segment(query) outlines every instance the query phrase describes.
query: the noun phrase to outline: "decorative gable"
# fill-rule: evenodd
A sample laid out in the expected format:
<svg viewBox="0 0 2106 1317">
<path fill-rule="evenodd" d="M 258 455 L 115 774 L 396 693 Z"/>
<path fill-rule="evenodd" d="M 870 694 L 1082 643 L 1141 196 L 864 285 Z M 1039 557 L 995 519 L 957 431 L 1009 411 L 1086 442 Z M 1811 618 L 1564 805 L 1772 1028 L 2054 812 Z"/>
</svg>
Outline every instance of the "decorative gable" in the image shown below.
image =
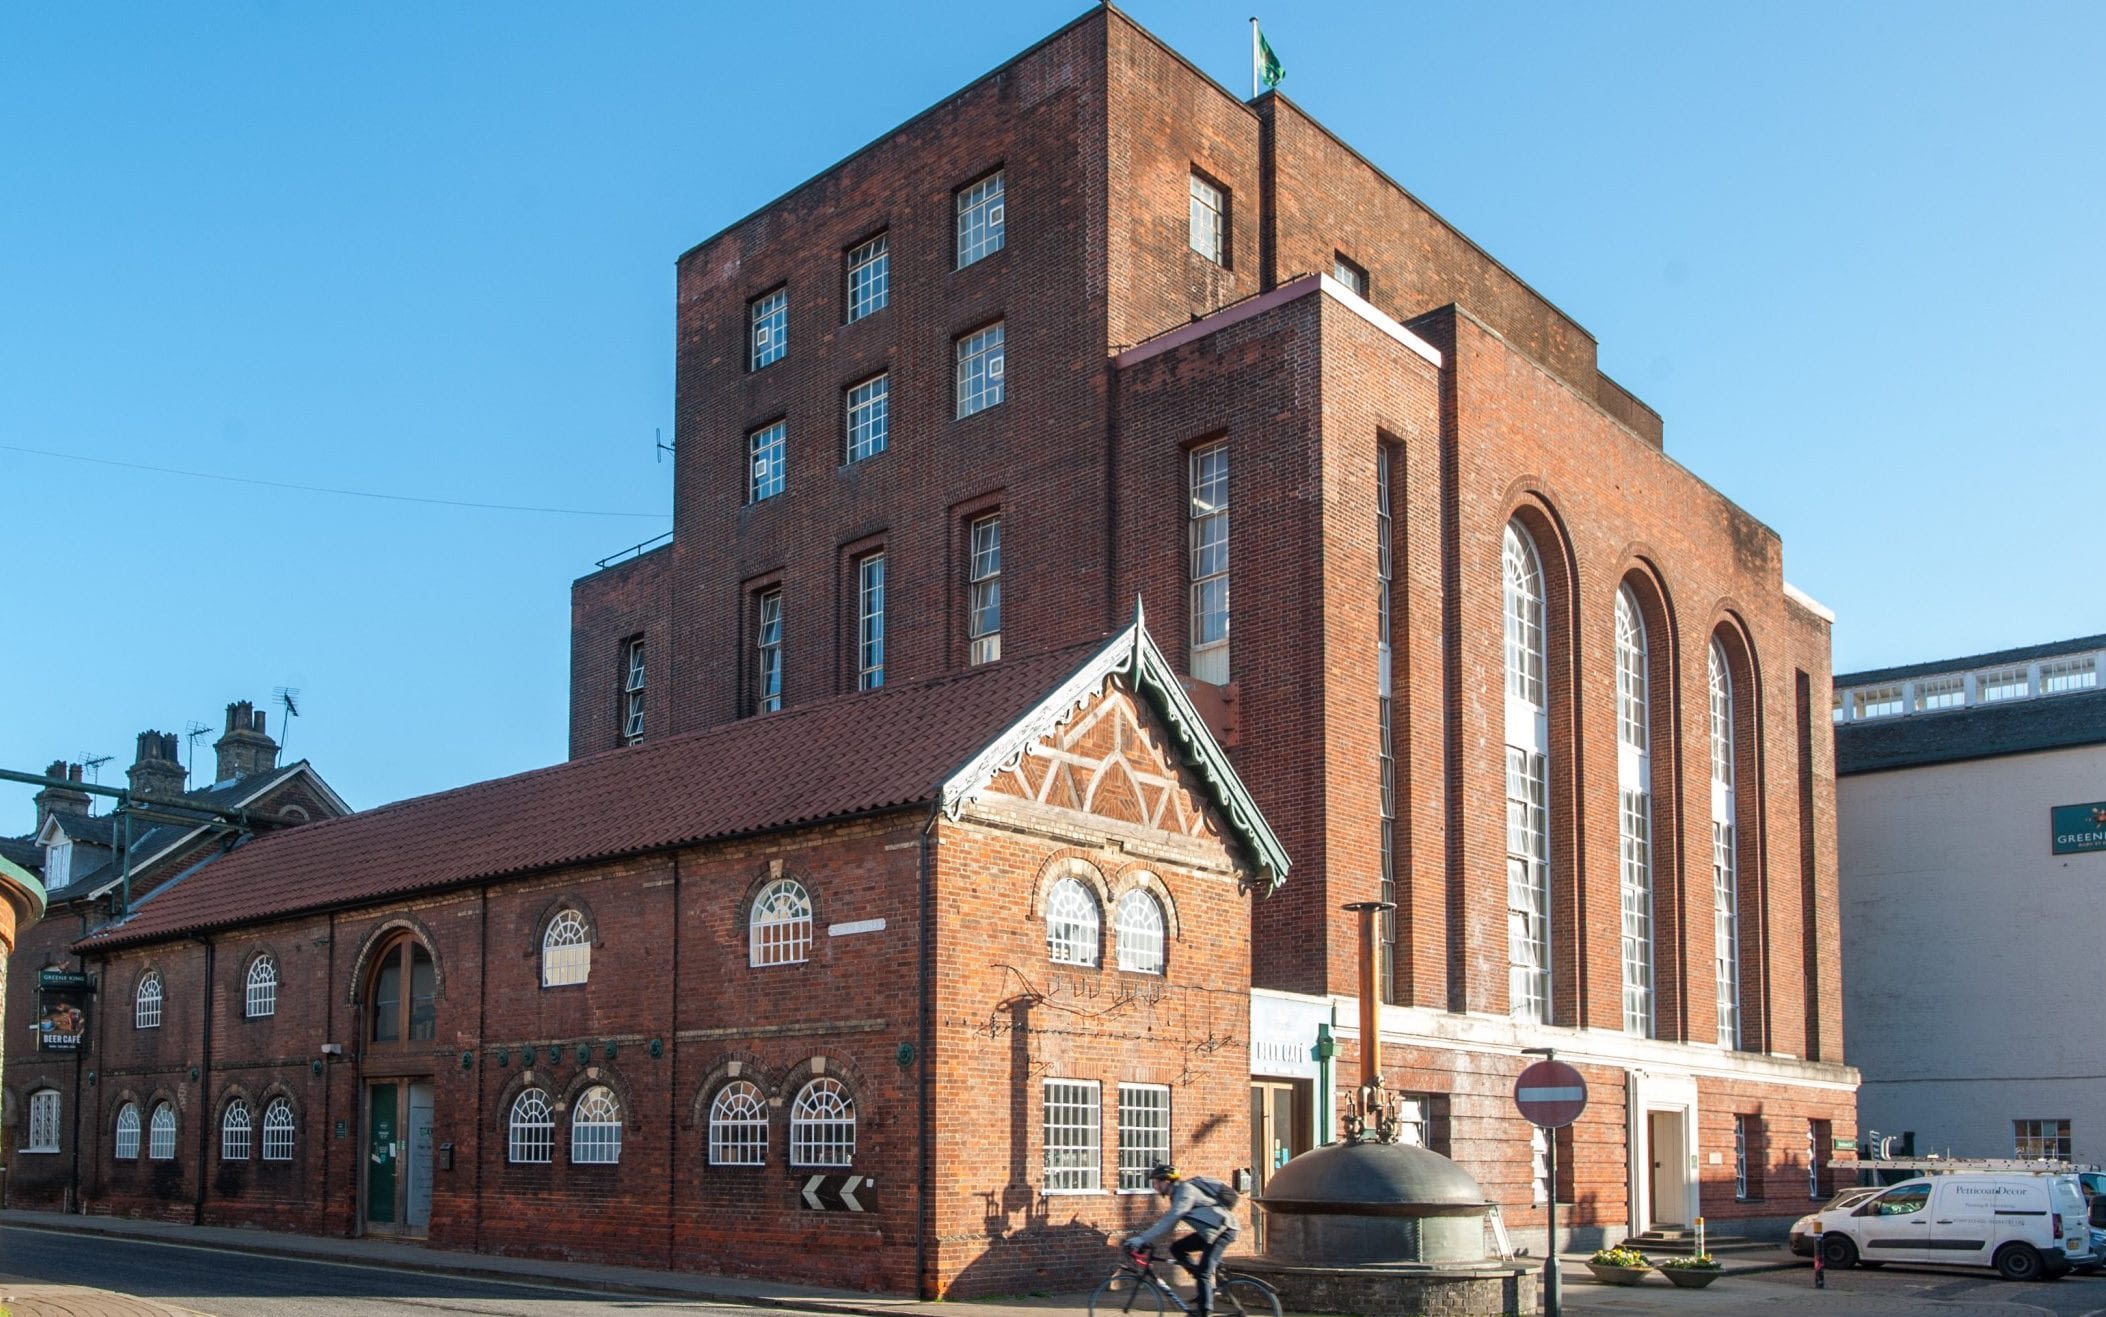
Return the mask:
<svg viewBox="0 0 2106 1317">
<path fill-rule="evenodd" d="M 1194 785 L 1186 781 L 1161 737 L 1154 734 L 1133 696 L 1109 677 L 1097 698 L 1027 747 L 1015 763 L 995 773 L 986 789 L 989 794 L 1003 795 L 1186 836 L 1209 838 L 1219 836 Z"/>
</svg>

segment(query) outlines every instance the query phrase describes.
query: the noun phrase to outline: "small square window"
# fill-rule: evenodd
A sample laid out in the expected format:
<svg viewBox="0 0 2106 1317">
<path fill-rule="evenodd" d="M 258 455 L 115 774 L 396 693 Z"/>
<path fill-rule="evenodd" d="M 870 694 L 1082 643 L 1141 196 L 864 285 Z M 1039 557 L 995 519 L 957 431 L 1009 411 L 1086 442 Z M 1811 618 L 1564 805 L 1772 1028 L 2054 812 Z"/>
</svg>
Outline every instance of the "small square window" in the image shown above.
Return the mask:
<svg viewBox="0 0 2106 1317">
<path fill-rule="evenodd" d="M 1228 192 L 1194 171 L 1189 177 L 1189 222 L 1188 239 L 1191 249 L 1217 264 L 1226 265 L 1228 224 Z"/>
<path fill-rule="evenodd" d="M 956 340 L 956 418 L 961 419 L 1002 403 L 1005 398 L 1005 327 L 1001 321 Z"/>
<path fill-rule="evenodd" d="M 758 503 L 782 493 L 785 485 L 786 422 L 778 421 L 751 432 L 748 437 L 749 469 L 747 500 L 749 504 Z"/>
<path fill-rule="evenodd" d="M 962 269 L 1004 248 L 1006 214 L 1003 171 L 996 172 L 956 193 L 956 268 Z"/>
<path fill-rule="evenodd" d="M 779 288 L 754 300 L 750 305 L 750 369 L 758 370 L 782 358 L 787 352 L 787 288 Z"/>
<path fill-rule="evenodd" d="M 847 320 L 852 323 L 883 309 L 889 302 L 889 237 L 882 233 L 851 250 L 847 256 L 848 302 Z"/>
<path fill-rule="evenodd" d="M 1364 299 L 1368 296 L 1369 284 L 1367 271 L 1341 254 L 1334 256 L 1333 278 Z"/>
</svg>

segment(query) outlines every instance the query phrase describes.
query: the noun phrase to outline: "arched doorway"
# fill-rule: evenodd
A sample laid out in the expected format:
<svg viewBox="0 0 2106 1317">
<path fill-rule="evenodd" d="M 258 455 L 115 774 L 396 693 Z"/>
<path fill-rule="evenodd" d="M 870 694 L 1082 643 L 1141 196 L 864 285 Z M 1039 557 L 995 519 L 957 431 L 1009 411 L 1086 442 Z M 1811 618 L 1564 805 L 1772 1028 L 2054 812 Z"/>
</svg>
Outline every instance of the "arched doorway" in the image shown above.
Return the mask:
<svg viewBox="0 0 2106 1317">
<path fill-rule="evenodd" d="M 416 935 L 402 930 L 382 944 L 369 964 L 361 998 L 362 1141 L 365 1171 L 361 1185 L 363 1227 L 366 1233 L 422 1237 L 430 1221 L 433 1159 L 437 967 L 429 950 Z"/>
</svg>

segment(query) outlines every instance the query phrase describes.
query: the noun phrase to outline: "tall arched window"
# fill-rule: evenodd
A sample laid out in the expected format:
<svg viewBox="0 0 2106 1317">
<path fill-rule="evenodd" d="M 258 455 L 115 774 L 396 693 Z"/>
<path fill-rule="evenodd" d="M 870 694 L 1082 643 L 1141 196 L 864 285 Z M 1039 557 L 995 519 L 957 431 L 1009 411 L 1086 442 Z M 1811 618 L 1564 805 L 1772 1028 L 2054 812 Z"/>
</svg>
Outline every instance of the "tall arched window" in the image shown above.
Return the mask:
<svg viewBox="0 0 2106 1317">
<path fill-rule="evenodd" d="M 292 1158 L 295 1138 L 295 1119 L 291 1102 L 281 1095 L 273 1099 L 265 1108 L 262 1125 L 262 1159 L 266 1161 L 286 1161 Z"/>
<path fill-rule="evenodd" d="M 508 1117 L 509 1153 L 508 1160 L 515 1164 L 546 1164 L 552 1160 L 554 1118 L 547 1093 L 538 1087 L 528 1087 L 515 1098 Z"/>
<path fill-rule="evenodd" d="M 854 1100 L 839 1081 L 823 1075 L 808 1082 L 793 1102 L 790 1120 L 790 1160 L 793 1167 L 847 1167 L 853 1165 L 856 1137 L 856 1114 Z"/>
<path fill-rule="evenodd" d="M 1551 1021 L 1550 886 L 1548 843 L 1548 760 L 1549 750 L 1543 577 L 1536 547 L 1525 529 L 1510 521 L 1504 532 L 1502 558 L 1505 673 L 1505 759 L 1510 1012 L 1515 1019 L 1542 1024 Z"/>
<path fill-rule="evenodd" d="M 135 1029 L 157 1028 L 161 1025 L 163 992 L 162 978 L 158 971 L 149 971 L 140 979 L 135 996 Z"/>
<path fill-rule="evenodd" d="M 114 1159 L 121 1161 L 135 1161 L 140 1155 L 141 1122 L 137 1103 L 126 1101 L 116 1113 Z"/>
<path fill-rule="evenodd" d="M 768 1139 L 768 1115 L 765 1100 L 758 1086 L 743 1080 L 736 1080 L 725 1085 L 712 1100 L 708 1123 L 708 1159 L 712 1166 L 758 1166 L 765 1164 Z"/>
<path fill-rule="evenodd" d="M 228 1104 L 223 1114 L 222 1125 L 222 1161 L 247 1161 L 250 1155 L 252 1122 L 249 1104 L 244 1100 L 237 1098 Z"/>
<path fill-rule="evenodd" d="M 549 987 L 586 983 L 589 975 L 592 948 L 588 929 L 582 915 L 574 909 L 563 909 L 551 920 L 544 934 L 542 950 L 542 986 Z"/>
<path fill-rule="evenodd" d="M 245 992 L 245 1017 L 250 1018 L 274 1016 L 278 984 L 278 973 L 274 957 L 266 954 L 257 957 L 251 964 L 246 977 Z"/>
<path fill-rule="evenodd" d="M 164 1101 L 154 1106 L 149 1123 L 148 1159 L 155 1161 L 166 1161 L 175 1159 L 177 1120 L 174 1108 L 170 1103 Z"/>
<path fill-rule="evenodd" d="M 1630 1033 L 1650 1037 L 1654 1026 L 1653 888 L 1651 845 L 1650 741 L 1648 644 L 1644 620 L 1629 586 L 1619 587 L 1615 607 L 1617 698 L 1621 936 L 1624 1028 Z"/>
<path fill-rule="evenodd" d="M 1731 675 L 1723 645 L 1714 637 L 1709 647 L 1709 712 L 1714 889 L 1714 932 L 1718 1043 L 1725 1048 L 1741 1046 L 1739 1003 L 1740 956 L 1737 905 L 1737 806 L 1735 784 L 1734 694 Z"/>
<path fill-rule="evenodd" d="M 803 963 L 808 959 L 813 936 L 813 911 L 809 893 L 794 879 L 780 878 L 768 885 L 754 902 L 749 918 L 749 964 L 756 967 L 774 965 Z"/>
<path fill-rule="evenodd" d="M 596 1086 L 586 1090 L 573 1104 L 571 1160 L 573 1164 L 614 1164 L 619 1162 L 622 1142 L 622 1118 L 619 1104 L 612 1090 L 605 1086 Z"/>
<path fill-rule="evenodd" d="M 1046 906 L 1046 918 L 1049 955 L 1052 962 L 1096 967 L 1100 961 L 1101 915 L 1095 896 L 1084 883 L 1068 876 L 1055 883 L 1048 895 Z"/>
<path fill-rule="evenodd" d="M 435 1032 L 436 969 L 430 953 L 416 937 L 404 934 L 387 945 L 377 958 L 371 982 L 369 1040 L 373 1044 L 390 1046 L 392 1050 L 406 1050 L 407 1043 L 433 1040 Z"/>
<path fill-rule="evenodd" d="M 1166 959 L 1165 919 L 1162 908 L 1153 895 L 1143 889 L 1135 888 L 1125 893 L 1118 903 L 1115 920 L 1117 943 L 1118 967 L 1125 971 L 1155 974 L 1164 974 Z"/>
</svg>

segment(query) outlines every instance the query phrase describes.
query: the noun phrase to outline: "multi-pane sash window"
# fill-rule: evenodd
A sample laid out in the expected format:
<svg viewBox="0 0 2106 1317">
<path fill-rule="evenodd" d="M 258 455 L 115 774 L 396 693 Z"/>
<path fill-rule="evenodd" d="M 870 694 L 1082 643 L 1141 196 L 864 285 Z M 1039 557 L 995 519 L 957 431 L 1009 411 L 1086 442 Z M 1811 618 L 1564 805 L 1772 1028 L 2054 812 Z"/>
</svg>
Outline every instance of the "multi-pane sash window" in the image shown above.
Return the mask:
<svg viewBox="0 0 2106 1317">
<path fill-rule="evenodd" d="M 1545 657 L 1542 576 L 1534 546 L 1521 529 L 1510 524 L 1505 533 L 1503 552 L 1506 686 L 1510 703 L 1516 700 L 1539 709 L 1545 706 L 1544 683 Z"/>
<path fill-rule="evenodd" d="M 2040 666 L 2041 690 L 2042 694 L 2049 694 L 2096 688 L 2097 684 L 2097 658 L 2093 654 L 2077 658 L 2042 662 Z"/>
<path fill-rule="evenodd" d="M 754 967 L 804 963 L 808 957 L 813 937 L 813 911 L 808 891 L 795 879 L 781 878 L 770 883 L 755 901 L 749 916 L 749 964 Z"/>
<path fill-rule="evenodd" d="M 1162 975 L 1165 969 L 1166 926 L 1162 907 L 1150 893 L 1136 888 L 1127 892 L 1118 903 L 1115 920 L 1118 967 L 1125 971 Z"/>
<path fill-rule="evenodd" d="M 885 307 L 889 301 L 889 243 L 887 234 L 880 234 L 850 250 L 847 259 L 848 291 L 848 322 L 857 321 Z"/>
<path fill-rule="evenodd" d="M 2027 667 L 2020 667 L 1986 670 L 1977 674 L 1978 701 L 1987 703 L 2026 698 L 2030 693 L 2030 677 Z M 1859 692 L 1857 696 L 1859 717 L 1874 716 L 1866 706 L 1879 698 L 1881 692 Z"/>
<path fill-rule="evenodd" d="M 1069 1191 L 1096 1191 L 1101 1189 L 1101 1112 L 1100 1085 L 1095 1081 L 1048 1079 L 1043 1082 L 1043 1126 L 1044 1190 L 1048 1192 Z"/>
<path fill-rule="evenodd" d="M 1335 255 L 1333 278 L 1359 296 L 1366 299 L 1369 289 L 1369 284 L 1367 272 L 1342 255 Z"/>
<path fill-rule="evenodd" d="M 158 971 L 150 971 L 140 980 L 135 997 L 135 1029 L 159 1028 L 162 1018 L 163 989 L 161 976 Z"/>
<path fill-rule="evenodd" d="M 754 300 L 750 305 L 751 347 L 750 368 L 757 370 L 782 358 L 787 352 L 788 305 L 786 288 L 779 288 Z"/>
<path fill-rule="evenodd" d="M 128 1101 L 120 1109 L 116 1119 L 114 1153 L 116 1159 L 122 1161 L 137 1160 L 140 1150 L 141 1123 L 137 1105 Z"/>
<path fill-rule="evenodd" d="M 1188 241 L 1192 249 L 1217 264 L 1225 264 L 1227 225 L 1227 204 L 1224 191 L 1195 172 L 1189 177 L 1189 220 Z"/>
<path fill-rule="evenodd" d="M 824 1075 L 808 1082 L 793 1101 L 790 1118 L 790 1164 L 794 1167 L 845 1167 L 853 1165 L 856 1142 L 856 1113 L 854 1101 L 842 1084 Z"/>
<path fill-rule="evenodd" d="M 1920 680 L 1916 684 L 1917 707 L 1921 712 L 1963 707 L 1966 701 L 1964 676 Z"/>
<path fill-rule="evenodd" d="M 846 462 L 853 463 L 883 452 L 888 447 L 889 425 L 889 374 L 882 374 L 849 389 L 846 396 Z"/>
<path fill-rule="evenodd" d="M 2014 1120 L 2015 1154 L 2020 1159 L 2068 1160 L 2071 1156 L 2071 1123 L 2069 1119 Z"/>
<path fill-rule="evenodd" d="M 1546 708 L 1544 598 L 1540 563 L 1532 540 L 1518 524 L 1508 523 L 1502 539 L 1502 612 L 1504 620 L 1504 767 L 1507 813 L 1507 886 L 1509 921 L 1509 1007 L 1512 1018 L 1540 1024 L 1551 1021 L 1550 873 L 1547 823 L 1549 741 Z"/>
<path fill-rule="evenodd" d="M 544 934 L 542 953 L 542 986 L 551 987 L 586 983 L 589 977 L 592 947 L 589 932 L 583 917 L 578 911 L 567 909 L 558 913 L 550 922 Z"/>
<path fill-rule="evenodd" d="M 885 593 L 886 561 L 884 553 L 874 553 L 861 558 L 857 564 L 858 630 L 857 667 L 857 684 L 859 689 L 867 690 L 879 688 L 884 684 L 885 647 Z"/>
<path fill-rule="evenodd" d="M 250 1018 L 274 1016 L 278 984 L 278 974 L 275 959 L 268 955 L 257 957 L 248 970 L 245 986 L 245 1017 Z"/>
<path fill-rule="evenodd" d="M 1122 1193 L 1147 1193 L 1153 1188 L 1148 1174 L 1155 1164 L 1170 1164 L 1170 1088 L 1160 1085 L 1123 1083 L 1118 1086 L 1119 1108 L 1119 1155 L 1118 1190 Z"/>
<path fill-rule="evenodd" d="M 757 1166 L 765 1164 L 768 1139 L 768 1114 L 764 1097 L 756 1086 L 744 1080 L 736 1080 L 722 1087 L 711 1103 L 708 1130 L 708 1159 L 712 1166 Z"/>
<path fill-rule="evenodd" d="M 622 1118 L 619 1105 L 612 1091 L 604 1086 L 595 1086 L 586 1090 L 575 1103 L 571 1115 L 572 1131 L 571 1158 L 572 1164 L 617 1164 L 620 1158 L 622 1139 Z"/>
<path fill-rule="evenodd" d="M 1396 810 L 1395 767 L 1393 748 L 1392 642 L 1393 526 L 1391 510 L 1392 452 L 1388 444 L 1378 444 L 1376 455 L 1377 643 L 1378 766 L 1380 795 L 1378 827 L 1380 860 L 1379 899 L 1394 906 L 1397 894 L 1394 850 Z M 1385 1001 L 1395 1000 L 1396 924 L 1394 908 L 1379 912 L 1378 990 Z"/>
<path fill-rule="evenodd" d="M 1648 643 L 1642 616 L 1628 586 L 1618 590 L 1615 613 L 1617 678 L 1620 888 L 1624 1026 L 1627 1032 L 1650 1037 L 1654 1020 L 1653 895 L 1650 831 Z"/>
<path fill-rule="evenodd" d="M 155 1161 L 169 1161 L 175 1159 L 177 1120 L 173 1106 L 164 1102 L 155 1106 L 149 1124 L 148 1159 Z"/>
<path fill-rule="evenodd" d="M 1229 677 L 1229 453 L 1226 441 L 1219 441 L 1193 450 L 1188 457 L 1189 510 L 1188 519 L 1191 629 L 1191 675 L 1196 679 L 1224 685 Z"/>
<path fill-rule="evenodd" d="M 956 417 L 961 419 L 1002 403 L 1005 397 L 1006 354 L 1005 349 L 1005 323 L 998 322 L 958 339 L 956 343 Z"/>
<path fill-rule="evenodd" d="M 1722 645 L 1715 638 L 1709 647 L 1709 711 L 1714 893 L 1714 946 L 1718 1041 L 1721 1047 L 1737 1048 L 1741 1045 L 1739 1009 L 1739 948 L 1737 908 L 1737 800 L 1735 785 L 1735 711 L 1731 675 Z"/>
<path fill-rule="evenodd" d="M 628 744 L 638 744 L 644 739 L 645 659 L 645 641 L 639 637 L 630 640 L 625 646 L 624 663 L 625 672 L 623 736 Z"/>
<path fill-rule="evenodd" d="M 1897 684 L 1858 691 L 1857 717 L 1872 718 L 1894 716 L 1905 712 L 1906 707 L 1903 697 L 1903 688 Z M 2020 693 L 2023 694 L 2023 669 L 2020 673 L 2021 680 Z"/>
<path fill-rule="evenodd" d="M 1071 877 L 1058 880 L 1047 897 L 1046 914 L 1049 957 L 1055 963 L 1095 966 L 1099 963 L 1100 913 L 1095 897 L 1081 881 Z"/>
<path fill-rule="evenodd" d="M 245 1100 L 236 1099 L 228 1104 L 222 1120 L 222 1161 L 245 1161 L 249 1159 L 252 1139 L 252 1122 L 249 1104 Z"/>
<path fill-rule="evenodd" d="M 1749 1165 L 1750 1125 L 1753 1117 L 1743 1114 L 1736 1114 L 1734 1118 L 1734 1194 L 1736 1199 L 1744 1201 L 1750 1199 Z"/>
<path fill-rule="evenodd" d="M 291 1103 L 286 1097 L 276 1097 L 266 1106 L 262 1124 L 262 1159 L 266 1161 L 286 1161 L 292 1158 L 295 1135 L 295 1121 Z"/>
<path fill-rule="evenodd" d="M 748 434 L 749 474 L 747 502 L 753 505 L 781 493 L 785 486 L 786 421 L 777 421 L 753 431 Z"/>
<path fill-rule="evenodd" d="M 777 587 L 763 592 L 756 598 L 756 666 L 754 688 L 757 713 L 775 712 L 782 707 L 783 670 L 782 665 L 782 591 Z"/>
<path fill-rule="evenodd" d="M 552 1161 L 554 1121 L 548 1094 L 542 1089 L 530 1087 L 521 1092 L 513 1102 L 508 1119 L 508 1160 L 515 1164 L 546 1164 Z"/>
<path fill-rule="evenodd" d="M 30 1095 L 26 1128 L 26 1140 L 21 1152 L 58 1152 L 60 1148 L 60 1127 L 61 1095 L 57 1089 L 42 1089 Z"/>
<path fill-rule="evenodd" d="M 1004 174 L 998 171 L 957 192 L 955 200 L 957 268 L 962 269 L 1004 247 L 1006 211 L 1004 199 Z"/>
<path fill-rule="evenodd" d="M 970 557 L 968 573 L 968 622 L 969 662 L 976 665 L 997 660 L 1001 655 L 1001 519 L 999 515 L 988 515 L 973 520 L 969 525 Z"/>
</svg>

